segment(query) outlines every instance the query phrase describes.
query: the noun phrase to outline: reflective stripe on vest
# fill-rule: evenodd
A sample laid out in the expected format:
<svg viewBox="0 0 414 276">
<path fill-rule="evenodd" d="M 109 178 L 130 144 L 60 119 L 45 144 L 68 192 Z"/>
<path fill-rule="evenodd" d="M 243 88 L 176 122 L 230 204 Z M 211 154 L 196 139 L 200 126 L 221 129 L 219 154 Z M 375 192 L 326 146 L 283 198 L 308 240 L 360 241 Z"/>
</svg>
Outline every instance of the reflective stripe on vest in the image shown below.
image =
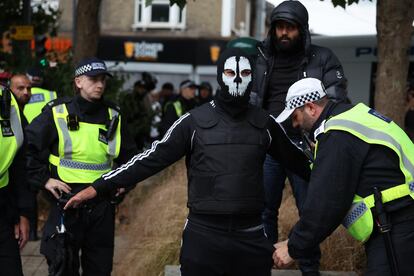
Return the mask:
<svg viewBox="0 0 414 276">
<path fill-rule="evenodd" d="M 65 105 L 61 104 L 52 108 L 55 124 L 58 131 L 59 141 L 58 147 L 59 157 L 54 155 L 49 155 L 49 162 L 53 165 L 57 167 L 59 178 L 68 183 L 91 183 L 105 173 L 111 170 L 113 159 L 119 155 L 120 147 L 120 121 L 118 124 L 116 131 L 111 140 L 107 141 L 105 136 L 107 128 L 102 124 L 92 124 L 83 122 L 79 122 L 79 130 L 70 131 L 68 128 L 66 120 L 68 113 Z M 115 109 L 109 108 L 108 111 L 111 119 L 115 116 L 119 115 Z"/>
<path fill-rule="evenodd" d="M 335 130 L 346 131 L 357 137 L 367 143 L 381 145 L 390 148 L 398 155 L 400 168 L 405 178 L 405 183 L 397 185 L 382 191 L 382 200 L 385 203 L 410 195 L 414 200 L 414 185 L 413 181 L 414 171 L 414 145 L 406 134 L 399 126 L 363 104 L 359 104 L 351 109 L 329 119 L 324 126 L 324 132 Z M 358 240 L 364 242 L 370 237 L 373 229 L 373 217 L 370 210 L 374 205 L 374 196 L 370 195 L 364 198 L 355 195 L 351 208 L 344 219 L 343 224 L 352 236 Z"/>
<path fill-rule="evenodd" d="M 168 106 L 172 104 L 174 108 L 177 115 L 177 117 L 181 117 L 183 114 L 182 106 L 180 101 L 179 100 L 172 102 L 168 102 L 164 108 L 164 110 L 166 110 Z"/>
<path fill-rule="evenodd" d="M 7 186 L 9 182 L 9 175 L 8 170 L 18 150 L 23 143 L 23 130 L 21 125 L 21 121 L 20 114 L 18 110 L 18 105 L 13 95 L 11 95 L 10 119 L 4 119 L 0 116 L 1 123 L 0 142 L 0 151 L 1 155 L 0 162 L 0 188 Z M 3 92 L 0 88 L 0 96 Z"/>
<path fill-rule="evenodd" d="M 31 97 L 29 101 L 25 106 L 23 111 L 25 116 L 29 123 L 36 117 L 40 114 L 43 107 L 49 102 L 57 98 L 56 92 L 55 91 L 51 91 L 36 87 L 32 87 L 31 92 Z"/>
</svg>

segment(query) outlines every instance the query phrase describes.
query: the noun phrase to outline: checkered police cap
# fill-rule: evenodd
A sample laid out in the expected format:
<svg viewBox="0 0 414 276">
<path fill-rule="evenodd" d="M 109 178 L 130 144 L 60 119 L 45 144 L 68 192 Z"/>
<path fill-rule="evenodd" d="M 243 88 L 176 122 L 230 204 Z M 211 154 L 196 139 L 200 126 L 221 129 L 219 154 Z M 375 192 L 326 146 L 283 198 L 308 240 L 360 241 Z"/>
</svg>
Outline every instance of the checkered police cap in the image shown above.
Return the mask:
<svg viewBox="0 0 414 276">
<path fill-rule="evenodd" d="M 108 76 L 112 77 L 112 75 L 108 72 L 105 63 L 101 60 L 97 58 L 93 57 L 91 58 L 84 59 L 76 66 L 75 73 L 75 77 L 82 76 L 80 75 L 94 76 L 102 74 L 108 75 Z"/>
<path fill-rule="evenodd" d="M 321 81 L 317 79 L 313 78 L 306 78 L 298 81 L 293 84 L 289 89 L 286 98 L 286 106 L 282 113 L 275 120 L 280 123 L 284 121 L 293 113 L 295 109 L 305 105 L 307 103 L 316 101 L 326 96 L 326 92 L 324 87 Z"/>
</svg>

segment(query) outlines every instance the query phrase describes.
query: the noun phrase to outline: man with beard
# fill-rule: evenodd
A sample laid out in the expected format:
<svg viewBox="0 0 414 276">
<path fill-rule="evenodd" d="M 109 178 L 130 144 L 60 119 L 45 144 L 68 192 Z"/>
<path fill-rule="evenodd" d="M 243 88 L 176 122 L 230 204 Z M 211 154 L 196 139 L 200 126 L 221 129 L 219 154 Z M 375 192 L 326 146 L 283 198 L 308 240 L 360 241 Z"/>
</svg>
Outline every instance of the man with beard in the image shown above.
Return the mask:
<svg viewBox="0 0 414 276">
<path fill-rule="evenodd" d="M 10 88 L 14 95 L 18 103 L 20 111 L 23 112 L 24 108 L 24 107 L 29 101 L 31 97 L 31 87 L 32 89 L 31 83 L 29 79 L 26 75 L 22 74 L 15 74 L 10 80 Z M 26 123 L 23 123 L 24 126 L 28 124 L 26 118 Z"/>
<path fill-rule="evenodd" d="M 251 103 L 264 108 L 272 115 L 277 117 L 285 107 L 285 100 L 288 88 L 299 79 L 310 77 L 318 78 L 324 83 L 329 97 L 338 101 L 346 100 L 346 82 L 341 64 L 335 55 L 329 49 L 311 44 L 311 40 L 308 25 L 308 13 L 305 7 L 298 1 L 284 1 L 271 12 L 271 26 L 267 39 L 258 45 L 259 54 L 256 63 L 256 75 L 251 98 Z M 286 178 L 286 176 L 291 184 L 297 207 L 300 212 L 306 197 L 307 189 L 306 181 L 294 174 L 270 156 L 267 155 L 264 166 L 264 180 L 266 203 L 263 219 L 266 233 L 272 243 L 277 242 L 278 238 L 277 220 Z M 303 275 L 319 275 L 319 265 L 320 251 L 315 249 L 315 258 L 311 260 L 300 260 L 299 265 Z M 288 126 L 286 130 L 291 139 L 300 146 L 306 145 L 300 132 L 294 130 Z"/>
<path fill-rule="evenodd" d="M 90 187 L 74 196 L 64 208 L 76 207 L 83 202 L 96 196 L 102 196 L 115 187 L 127 187 L 147 178 L 186 156 L 188 183 L 188 201 L 189 215 L 183 234 L 183 240 L 180 257 L 181 275 L 213 276 L 218 275 L 246 275 L 271 276 L 273 246 L 265 237 L 261 216 L 264 205 L 262 165 L 267 152 L 286 164 L 306 166 L 307 158 L 287 138 L 279 124 L 262 109 L 248 105 L 252 81 L 252 63 L 248 56 L 241 49 L 229 48 L 222 53 L 217 63 L 217 78 L 220 88 L 213 100 L 182 115 L 169 129 L 162 140 L 154 142 L 152 148 L 135 156 L 129 161 L 117 169 L 104 175 Z M 306 179 L 309 172 L 298 169 Z"/>
</svg>

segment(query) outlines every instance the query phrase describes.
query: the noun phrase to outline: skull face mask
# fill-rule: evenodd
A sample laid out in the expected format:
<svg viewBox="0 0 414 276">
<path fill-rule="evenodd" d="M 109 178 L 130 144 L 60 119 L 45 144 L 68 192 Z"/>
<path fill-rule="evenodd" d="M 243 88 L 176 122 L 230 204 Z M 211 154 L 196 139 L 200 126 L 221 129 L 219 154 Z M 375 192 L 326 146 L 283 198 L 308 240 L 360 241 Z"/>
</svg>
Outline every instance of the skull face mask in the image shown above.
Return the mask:
<svg viewBox="0 0 414 276">
<path fill-rule="evenodd" d="M 218 105 L 233 117 L 243 113 L 247 109 L 253 81 L 252 67 L 252 63 L 249 56 L 242 50 L 238 48 L 228 48 L 222 52 L 217 63 L 217 80 L 220 86 L 215 98 Z"/>
<path fill-rule="evenodd" d="M 231 96 L 236 97 L 242 96 L 245 94 L 246 90 L 252 79 L 251 72 L 251 66 L 249 61 L 246 57 L 242 56 L 232 56 L 225 61 L 222 75 L 222 79 L 224 83 L 228 88 L 228 92 Z"/>
</svg>

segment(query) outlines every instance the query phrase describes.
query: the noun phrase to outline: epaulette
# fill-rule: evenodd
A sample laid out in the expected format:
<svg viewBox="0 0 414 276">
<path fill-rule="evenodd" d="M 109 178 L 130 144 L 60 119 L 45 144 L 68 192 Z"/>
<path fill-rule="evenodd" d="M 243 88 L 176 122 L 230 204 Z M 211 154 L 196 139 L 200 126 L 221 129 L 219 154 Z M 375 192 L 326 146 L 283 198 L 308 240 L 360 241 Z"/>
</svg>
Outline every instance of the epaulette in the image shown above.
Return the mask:
<svg viewBox="0 0 414 276">
<path fill-rule="evenodd" d="M 112 108 L 119 112 L 121 111 L 121 110 L 120 106 L 116 104 L 113 102 L 105 100 L 104 103 L 107 107 Z"/>
<path fill-rule="evenodd" d="M 71 102 L 73 98 L 72 97 L 64 96 L 65 97 L 60 97 L 56 99 L 52 100 L 45 105 L 42 110 L 43 112 L 43 109 L 48 108 L 50 109 L 54 107 L 55 106 L 62 104 Z"/>
</svg>

